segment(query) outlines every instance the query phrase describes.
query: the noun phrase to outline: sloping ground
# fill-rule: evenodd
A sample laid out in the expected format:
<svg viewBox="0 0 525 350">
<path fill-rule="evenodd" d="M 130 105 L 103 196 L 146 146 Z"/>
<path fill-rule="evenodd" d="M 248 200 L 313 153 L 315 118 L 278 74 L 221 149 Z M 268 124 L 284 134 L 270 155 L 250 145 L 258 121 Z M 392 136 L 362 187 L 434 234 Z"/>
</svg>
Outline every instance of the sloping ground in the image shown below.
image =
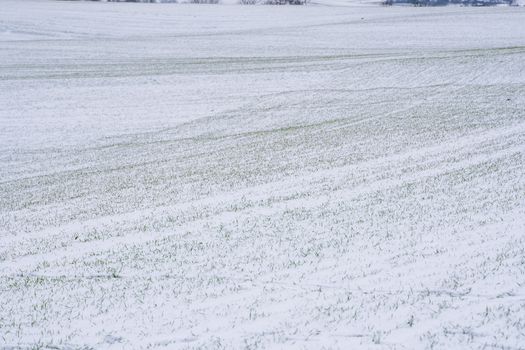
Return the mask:
<svg viewBox="0 0 525 350">
<path fill-rule="evenodd" d="M 322 7 L 248 7 L 4 1 L 0 21 L 0 348 L 107 349 L 336 348 L 369 349 L 475 348 L 522 349 L 525 342 L 525 28 L 523 9 Z"/>
</svg>

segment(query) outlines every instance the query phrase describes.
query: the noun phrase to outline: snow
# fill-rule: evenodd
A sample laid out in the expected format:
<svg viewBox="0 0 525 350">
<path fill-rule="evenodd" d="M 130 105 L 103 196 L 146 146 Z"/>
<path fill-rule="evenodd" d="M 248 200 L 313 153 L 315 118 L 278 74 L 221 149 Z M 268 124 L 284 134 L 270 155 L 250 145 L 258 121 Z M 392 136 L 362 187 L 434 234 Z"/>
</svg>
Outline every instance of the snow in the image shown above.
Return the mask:
<svg viewBox="0 0 525 350">
<path fill-rule="evenodd" d="M 3 0 L 0 15 L 0 348 L 107 349 L 337 349 L 524 349 L 525 337 L 525 7 L 474 8 L 462 7 L 426 8 L 377 6 L 374 2 L 322 0 L 307 6 L 232 6 Z"/>
</svg>

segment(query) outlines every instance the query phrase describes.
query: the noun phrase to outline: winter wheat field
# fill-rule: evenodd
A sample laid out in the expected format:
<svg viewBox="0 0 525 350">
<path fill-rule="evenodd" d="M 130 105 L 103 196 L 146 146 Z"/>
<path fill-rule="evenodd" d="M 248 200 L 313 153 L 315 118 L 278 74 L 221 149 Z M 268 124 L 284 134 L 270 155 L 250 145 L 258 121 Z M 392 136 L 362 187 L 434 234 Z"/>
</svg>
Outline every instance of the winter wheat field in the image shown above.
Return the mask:
<svg viewBox="0 0 525 350">
<path fill-rule="evenodd" d="M 525 7 L 469 7 L 414 8 L 334 0 L 300 6 L 263 6 L 113 3 L 24 0 L 0 0 L 0 349 L 525 349 Z"/>
</svg>

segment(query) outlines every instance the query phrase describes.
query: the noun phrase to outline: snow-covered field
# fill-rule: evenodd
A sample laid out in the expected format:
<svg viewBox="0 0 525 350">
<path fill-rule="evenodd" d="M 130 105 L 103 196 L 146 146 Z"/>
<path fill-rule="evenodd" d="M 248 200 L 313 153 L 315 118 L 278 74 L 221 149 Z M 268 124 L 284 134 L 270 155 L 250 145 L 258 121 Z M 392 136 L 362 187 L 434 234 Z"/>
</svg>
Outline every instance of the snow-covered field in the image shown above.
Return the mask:
<svg viewBox="0 0 525 350">
<path fill-rule="evenodd" d="M 388 7 L 332 0 L 308 6 L 225 6 L 1 0 L 0 9 L 0 349 L 388 349 L 525 349 L 525 8 L 434 8 Z"/>
</svg>

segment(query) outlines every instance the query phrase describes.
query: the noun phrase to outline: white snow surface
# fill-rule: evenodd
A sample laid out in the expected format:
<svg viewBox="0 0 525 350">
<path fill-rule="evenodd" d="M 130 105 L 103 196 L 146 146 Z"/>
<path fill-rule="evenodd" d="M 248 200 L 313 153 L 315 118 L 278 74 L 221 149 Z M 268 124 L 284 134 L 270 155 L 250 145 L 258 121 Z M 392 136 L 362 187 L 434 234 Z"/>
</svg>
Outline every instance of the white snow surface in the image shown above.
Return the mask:
<svg viewBox="0 0 525 350">
<path fill-rule="evenodd" d="M 525 349 L 525 8 L 435 8 L 385 7 L 332 0 L 306 6 L 228 6 L 1 0 L 0 17 L 0 349 Z"/>
</svg>

